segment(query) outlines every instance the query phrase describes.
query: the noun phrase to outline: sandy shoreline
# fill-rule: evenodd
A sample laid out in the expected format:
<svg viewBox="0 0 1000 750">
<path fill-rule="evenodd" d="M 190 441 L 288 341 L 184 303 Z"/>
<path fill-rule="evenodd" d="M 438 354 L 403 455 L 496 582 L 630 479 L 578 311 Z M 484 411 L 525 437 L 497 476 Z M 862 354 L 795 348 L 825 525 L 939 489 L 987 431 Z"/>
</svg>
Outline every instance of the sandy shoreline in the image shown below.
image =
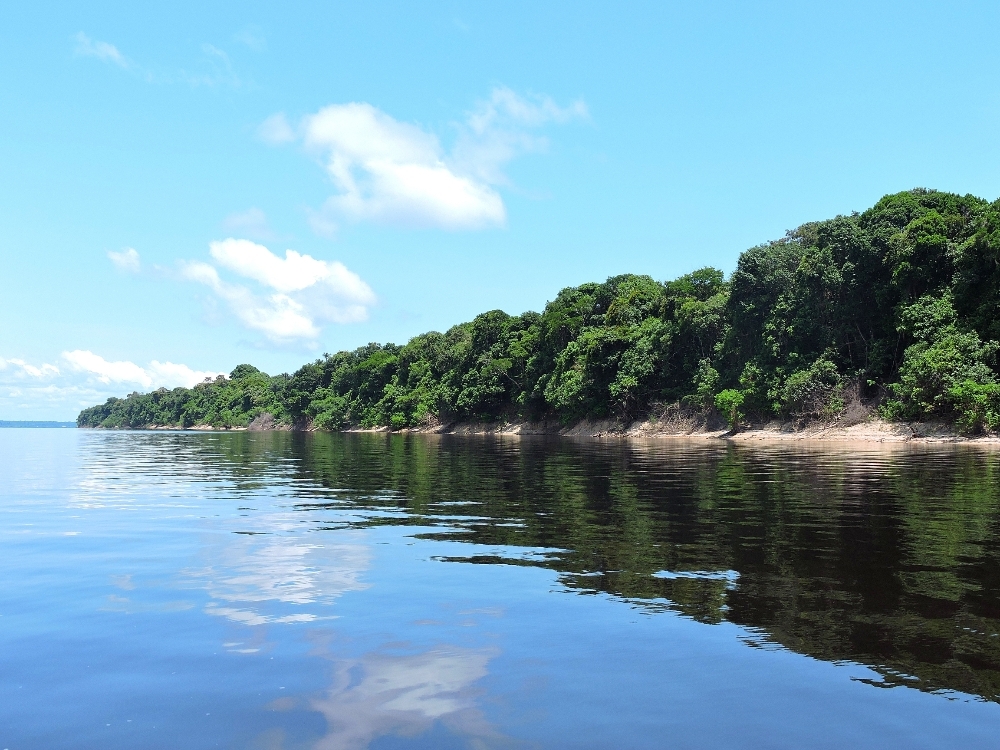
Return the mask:
<svg viewBox="0 0 1000 750">
<path fill-rule="evenodd" d="M 674 422 L 640 421 L 627 425 L 611 420 L 584 421 L 567 427 L 555 422 L 462 423 L 391 430 L 385 427 L 373 428 L 350 428 L 342 432 L 457 435 L 502 435 L 507 436 L 554 435 L 571 437 L 612 438 L 723 440 L 739 443 L 786 442 L 798 441 L 844 443 L 952 443 L 1000 446 L 1000 435 L 965 436 L 958 433 L 949 425 L 938 423 L 895 423 L 873 419 L 851 425 L 817 423 L 801 426 L 777 422 L 744 427 L 734 433 L 726 429 L 712 429 Z M 220 431 L 225 432 L 248 431 L 248 427 L 217 428 L 207 425 L 196 425 L 186 428 L 163 425 L 152 425 L 138 430 Z M 249 431 L 290 431 L 290 426 L 270 422 L 267 426 L 250 426 Z M 314 432 L 312 427 L 293 431 Z"/>
<path fill-rule="evenodd" d="M 461 424 L 432 426 L 392 431 L 387 428 L 362 429 L 354 428 L 347 432 L 391 432 L 429 434 L 475 435 L 557 435 L 573 437 L 616 438 L 725 440 L 739 443 L 809 441 L 844 443 L 951 443 L 1000 445 L 1000 435 L 962 436 L 948 425 L 935 423 L 896 423 L 872 419 L 854 425 L 813 424 L 800 427 L 778 422 L 747 426 L 734 433 L 727 429 L 707 429 L 653 421 L 639 421 L 626 426 L 611 420 L 581 422 L 568 427 L 550 423 L 515 422 L 495 424 Z"/>
</svg>

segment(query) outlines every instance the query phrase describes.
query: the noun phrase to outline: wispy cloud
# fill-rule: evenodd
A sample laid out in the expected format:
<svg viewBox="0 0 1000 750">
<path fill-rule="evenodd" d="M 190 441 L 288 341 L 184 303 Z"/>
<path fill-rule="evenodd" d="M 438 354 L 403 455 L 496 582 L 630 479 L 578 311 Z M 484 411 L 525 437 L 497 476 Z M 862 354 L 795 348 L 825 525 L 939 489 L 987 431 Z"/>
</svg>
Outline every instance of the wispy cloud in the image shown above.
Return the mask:
<svg viewBox="0 0 1000 750">
<path fill-rule="evenodd" d="M 234 34 L 233 39 L 238 42 L 257 52 L 263 52 L 267 47 L 266 39 L 259 28 L 255 26 L 248 26 L 243 28 Z"/>
<path fill-rule="evenodd" d="M 459 130 L 459 136 L 451 155 L 451 160 L 459 170 L 472 175 L 487 183 L 505 185 L 510 182 L 502 170 L 508 163 L 523 153 L 545 151 L 549 141 L 533 132 L 550 123 L 563 124 L 575 119 L 586 119 L 590 115 L 584 102 L 579 100 L 566 107 L 560 107 L 548 96 L 521 97 L 509 88 L 499 87 L 493 90 L 489 98 L 478 103 Z"/>
<path fill-rule="evenodd" d="M 132 65 L 115 46 L 106 42 L 93 40 L 82 31 L 75 34 L 76 45 L 74 51 L 76 55 L 94 57 L 106 62 L 112 63 L 127 70 Z"/>
<path fill-rule="evenodd" d="M 79 56 L 92 57 L 116 65 L 142 80 L 152 84 L 168 84 L 185 83 L 193 87 L 206 87 L 253 88 L 252 83 L 239 75 L 228 53 L 216 45 L 204 42 L 201 46 L 201 60 L 191 61 L 191 67 L 173 68 L 160 65 L 138 63 L 124 55 L 115 45 L 102 41 L 94 40 L 82 31 L 73 36 L 75 42 L 74 53 Z"/>
<path fill-rule="evenodd" d="M 182 77 L 193 86 L 201 86 L 210 87 L 227 86 L 233 88 L 240 88 L 244 87 L 244 82 L 235 71 L 229 56 L 225 51 L 209 43 L 204 43 L 201 47 L 204 56 L 203 60 L 207 65 L 207 70 L 191 72 L 183 70 Z"/>
<path fill-rule="evenodd" d="M 294 128 L 282 112 L 271 116 L 258 128 L 261 138 L 274 145 L 301 139 L 303 145 L 321 156 L 327 173 L 337 190 L 310 219 L 320 234 L 330 234 L 341 220 L 366 221 L 461 230 L 504 226 L 507 212 L 497 187 L 510 183 L 502 168 L 522 153 L 544 150 L 548 142 L 535 132 L 543 126 L 589 116 L 582 100 L 562 108 L 547 96 L 521 96 L 506 87 L 493 89 L 489 98 L 479 103 L 456 128 L 459 134 L 451 151 L 446 152 L 436 135 L 413 124 L 401 122 L 368 103 L 332 104 L 302 119 Z"/>
<path fill-rule="evenodd" d="M 277 145 L 294 141 L 296 137 L 295 133 L 283 112 L 279 112 L 269 117 L 262 122 L 258 129 L 258 134 L 262 140 L 273 145 Z"/>
<path fill-rule="evenodd" d="M 38 419 L 68 419 L 75 416 L 75 410 L 81 399 L 89 396 L 93 404 L 95 394 L 83 393 L 86 389 L 67 381 L 57 366 L 46 363 L 32 364 L 20 358 L 0 358 L 0 412 L 5 418 Z"/>
<path fill-rule="evenodd" d="M 145 369 L 130 361 L 109 361 L 87 349 L 63 352 L 62 357 L 75 372 L 87 374 L 103 384 L 135 384 L 145 388 L 166 387 L 191 387 L 207 379 L 213 379 L 222 373 L 194 370 L 186 365 L 153 360 Z"/>
<path fill-rule="evenodd" d="M 297 340 L 313 341 L 319 336 L 321 324 L 358 322 L 367 319 L 368 309 L 376 300 L 374 293 L 362 279 L 339 262 L 319 260 L 292 250 L 286 250 L 284 258 L 274 254 L 268 248 L 245 239 L 231 238 L 210 244 L 210 255 L 217 266 L 257 283 L 264 292 L 256 292 L 245 285 L 223 281 L 216 266 L 200 261 L 183 263 L 182 274 L 186 279 L 205 285 L 227 304 L 234 315 L 245 327 L 262 333 L 272 341 L 281 342 Z"/>
<path fill-rule="evenodd" d="M 141 265 L 139 253 L 133 248 L 124 248 L 121 252 L 108 251 L 107 256 L 118 270 L 135 275 L 141 271 Z"/>
<path fill-rule="evenodd" d="M 274 240 L 278 238 L 269 225 L 265 213 L 257 207 L 253 207 L 245 211 L 231 213 L 223 219 L 222 224 L 223 228 L 230 232 L 248 237 L 257 240 Z"/>
</svg>

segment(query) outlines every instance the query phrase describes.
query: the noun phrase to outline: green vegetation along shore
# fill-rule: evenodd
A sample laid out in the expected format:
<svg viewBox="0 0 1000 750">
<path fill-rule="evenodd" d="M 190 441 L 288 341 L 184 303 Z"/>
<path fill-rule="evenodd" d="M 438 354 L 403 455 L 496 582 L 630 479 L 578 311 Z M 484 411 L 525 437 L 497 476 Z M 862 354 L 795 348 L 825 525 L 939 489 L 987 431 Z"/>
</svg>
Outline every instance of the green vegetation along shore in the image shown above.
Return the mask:
<svg viewBox="0 0 1000 750">
<path fill-rule="evenodd" d="M 115 398 L 80 412 L 78 426 L 116 428 L 273 425 L 330 430 L 358 427 L 408 428 L 439 424 L 525 420 L 569 423 L 592 418 L 639 419 L 670 404 L 691 414 L 720 414 L 734 424 L 773 419 L 808 420 L 833 419 L 852 410 L 894 420 L 941 420 L 968 434 L 1000 430 L 1000 202 L 922 189 L 887 196 L 865 212 L 802 225 L 782 238 L 744 251 L 730 279 L 711 267 L 662 283 L 647 276 L 628 275 L 565 289 L 539 313 L 486 312 L 443 333 L 423 333 L 404 345 L 370 344 L 353 351 L 326 355 L 289 375 L 268 376 L 250 365 L 239 365 L 229 376 L 195 386 Z"/>
</svg>

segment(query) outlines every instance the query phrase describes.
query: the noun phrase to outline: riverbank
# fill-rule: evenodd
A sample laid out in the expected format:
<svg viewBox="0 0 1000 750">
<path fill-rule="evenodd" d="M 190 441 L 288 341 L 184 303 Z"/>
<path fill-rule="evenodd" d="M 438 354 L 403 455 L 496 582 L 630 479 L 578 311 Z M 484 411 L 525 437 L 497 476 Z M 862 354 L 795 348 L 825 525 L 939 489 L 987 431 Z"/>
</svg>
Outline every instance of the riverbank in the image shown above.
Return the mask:
<svg viewBox="0 0 1000 750">
<path fill-rule="evenodd" d="M 668 439 L 672 438 L 722 440 L 740 443 L 765 442 L 816 441 L 850 443 L 941 443 L 1000 444 L 1000 435 L 993 434 L 974 436 L 961 435 L 949 424 L 924 422 L 898 423 L 875 418 L 849 425 L 821 422 L 801 424 L 774 422 L 745 426 L 734 432 L 719 422 L 706 422 L 702 420 L 642 420 L 627 424 L 614 420 L 585 420 L 568 426 L 557 422 L 515 422 L 438 424 L 394 430 L 386 427 L 369 428 L 353 427 L 341 431 L 373 433 L 472 435 L 553 435 L 570 437 Z M 236 431 L 266 432 L 278 431 L 317 432 L 312 426 L 294 427 L 268 419 L 253 421 L 249 427 L 215 427 L 203 424 L 183 428 L 167 425 L 150 425 L 135 430 Z"/>
<path fill-rule="evenodd" d="M 614 438 L 674 438 L 724 440 L 735 442 L 812 441 L 878 443 L 980 443 L 1000 445 L 1000 435 L 969 436 L 960 434 L 950 425 L 939 423 L 900 423 L 870 419 L 859 423 L 847 425 L 818 422 L 802 425 L 775 421 L 763 424 L 749 425 L 734 432 L 721 424 L 691 423 L 657 420 L 644 420 L 625 425 L 613 420 L 586 420 L 569 426 L 546 422 L 466 423 L 411 428 L 395 431 L 405 433 L 483 435 L 488 434 L 511 435 L 557 435 L 575 437 Z M 351 428 L 357 432 L 392 432 L 387 428 Z"/>
</svg>

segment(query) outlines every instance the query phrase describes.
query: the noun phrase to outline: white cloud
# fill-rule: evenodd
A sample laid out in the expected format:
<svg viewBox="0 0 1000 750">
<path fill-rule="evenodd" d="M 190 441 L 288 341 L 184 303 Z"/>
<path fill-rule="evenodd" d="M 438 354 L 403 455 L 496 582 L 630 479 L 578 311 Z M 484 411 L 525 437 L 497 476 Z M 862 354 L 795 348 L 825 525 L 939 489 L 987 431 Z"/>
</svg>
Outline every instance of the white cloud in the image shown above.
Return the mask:
<svg viewBox="0 0 1000 750">
<path fill-rule="evenodd" d="M 77 43 L 74 51 L 78 55 L 95 57 L 103 61 L 110 62 L 126 69 L 130 67 L 130 63 L 114 45 L 105 42 L 93 40 L 81 31 L 75 37 Z"/>
<path fill-rule="evenodd" d="M 87 372 L 96 376 L 99 381 L 106 384 L 113 382 L 118 383 L 137 383 L 147 388 L 152 384 L 152 380 L 143 368 L 129 361 L 108 362 L 101 357 L 89 351 L 81 350 L 75 350 L 70 352 L 63 352 L 63 358 L 77 371 Z"/>
<path fill-rule="evenodd" d="M 118 270 L 128 273 L 139 273 L 141 266 L 139 253 L 133 248 L 125 248 L 120 252 L 110 251 L 106 254 Z"/>
<path fill-rule="evenodd" d="M 562 109 L 548 97 L 522 98 L 508 88 L 497 88 L 458 127 L 459 134 L 452 152 L 447 154 L 436 136 L 412 124 L 401 122 L 367 103 L 334 104 L 304 118 L 296 132 L 281 112 L 267 119 L 259 128 L 260 137 L 271 143 L 291 142 L 300 132 L 304 145 L 322 156 L 327 173 L 338 190 L 309 221 L 320 235 L 330 236 L 338 220 L 369 221 L 460 230 L 504 226 L 507 212 L 496 186 L 508 183 L 502 168 L 519 154 L 544 148 L 547 141 L 529 132 L 546 124 L 587 116 L 586 106 L 580 101 Z"/>
<path fill-rule="evenodd" d="M 222 282 L 214 266 L 201 262 L 191 262 L 183 265 L 182 272 L 185 278 L 208 286 L 222 299 L 228 303 L 231 310 L 246 327 L 262 332 L 269 338 L 277 341 L 297 339 L 313 340 L 319 335 L 319 329 L 306 313 L 301 305 L 287 295 L 277 294 L 266 296 L 256 295 L 244 286 Z"/>
<path fill-rule="evenodd" d="M 104 384 L 132 383 L 147 388 L 168 387 L 191 387 L 209 378 L 213 379 L 222 373 L 196 371 L 185 365 L 153 360 L 147 368 L 141 367 L 130 361 L 108 361 L 98 355 L 86 350 L 64 351 L 62 356 L 70 365 L 74 371 L 85 373 Z"/>
<path fill-rule="evenodd" d="M 286 250 L 284 259 L 279 258 L 264 246 L 245 240 L 231 238 L 210 243 L 210 254 L 220 265 L 282 292 L 298 291 L 325 279 L 332 278 L 336 272 L 349 273 L 340 263 L 329 263 L 315 259 L 308 255 L 301 255 L 293 250 Z M 351 293 L 356 290 L 345 290 Z"/>
<path fill-rule="evenodd" d="M 255 206 L 245 211 L 232 213 L 226 216 L 222 223 L 223 228 L 229 231 L 239 233 L 254 239 L 265 240 L 276 240 L 276 235 L 270 227 L 265 213 Z"/>
<path fill-rule="evenodd" d="M 25 384 L 16 387 L 0 386 L 0 412 L 4 419 L 47 420 L 67 421 L 74 420 L 80 409 L 104 401 L 111 393 L 87 386 L 46 384 Z"/>
<path fill-rule="evenodd" d="M 196 371 L 186 365 L 154 360 L 144 368 L 128 361 L 108 361 L 90 351 L 75 350 L 63 353 L 64 367 L 48 364 L 32 364 L 22 359 L 0 357 L 0 417 L 7 419 L 42 419 L 73 420 L 81 409 L 102 402 L 110 396 L 121 396 L 125 390 L 151 390 L 158 387 L 191 386 L 222 373 Z"/>
<path fill-rule="evenodd" d="M 20 375 L 35 379 L 43 379 L 58 375 L 59 371 L 58 367 L 50 364 L 43 364 L 39 366 L 32 365 L 21 359 L 6 359 L 0 358 L 0 371 L 7 370 L 12 370 L 15 376 Z"/>
<path fill-rule="evenodd" d="M 214 379 L 226 373 L 194 370 L 184 364 L 176 364 L 168 361 L 162 363 L 153 359 L 145 369 L 155 387 L 185 387 L 190 388 L 208 379 Z"/>
<path fill-rule="evenodd" d="M 100 400 L 100 394 L 72 382 L 57 366 L 48 363 L 35 365 L 18 358 L 0 358 L 0 415 L 4 419 L 39 420 L 43 419 L 68 420 L 75 417 L 81 406 L 96 403 Z"/>
<path fill-rule="evenodd" d="M 258 129 L 258 135 L 263 140 L 274 145 L 291 142 L 295 140 L 295 133 L 285 117 L 284 113 L 276 113 L 262 122 Z"/>
<path fill-rule="evenodd" d="M 324 210 L 352 219 L 464 229 L 504 225 L 506 215 L 502 199 L 490 186 L 455 173 L 448 166 L 437 138 L 413 125 L 399 122 L 368 104 L 353 103 L 326 107 L 304 120 L 305 144 L 325 152 L 327 172 L 341 193 L 328 199 Z"/>
<path fill-rule="evenodd" d="M 338 262 L 324 261 L 287 249 L 284 258 L 275 255 L 266 247 L 247 240 L 230 238 L 210 244 L 210 255 L 218 265 L 273 291 L 258 294 L 244 286 L 224 281 L 215 266 L 202 262 L 187 262 L 182 267 L 182 274 L 187 279 L 205 285 L 228 304 L 234 315 L 246 327 L 261 332 L 274 341 L 315 340 L 320 332 L 320 324 L 327 322 L 343 323 L 358 322 L 367 319 L 368 308 L 377 301 L 371 288 L 357 275 Z"/>
</svg>

